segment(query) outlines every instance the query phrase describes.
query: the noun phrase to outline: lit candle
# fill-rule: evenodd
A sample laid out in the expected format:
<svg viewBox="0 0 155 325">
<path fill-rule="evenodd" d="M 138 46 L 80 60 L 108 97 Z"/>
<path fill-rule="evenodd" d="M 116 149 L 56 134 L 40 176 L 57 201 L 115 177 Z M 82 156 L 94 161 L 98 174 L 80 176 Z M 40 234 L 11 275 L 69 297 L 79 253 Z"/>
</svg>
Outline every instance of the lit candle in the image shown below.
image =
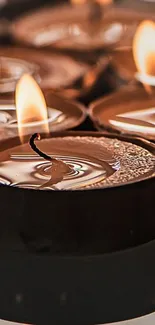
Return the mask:
<svg viewBox="0 0 155 325">
<path fill-rule="evenodd" d="M 130 85 L 121 89 L 113 95 L 100 101 L 99 106 L 97 102 L 92 105 L 91 115 L 100 129 L 104 128 L 112 130 L 116 130 L 122 133 L 138 135 L 150 139 L 155 139 L 155 99 L 154 95 L 155 87 L 155 47 L 155 24 L 150 21 L 144 21 L 138 27 L 133 40 L 133 56 L 137 69 L 137 74 L 132 69 L 133 76 L 137 79 Z M 128 67 L 128 60 L 126 60 L 126 64 L 123 65 L 124 71 L 130 68 L 130 64 Z M 124 57 L 126 57 L 126 53 L 124 51 Z M 132 56 L 131 52 L 129 56 Z M 102 106 L 102 109 L 98 108 Z"/>
<path fill-rule="evenodd" d="M 42 92 L 38 85 L 35 81 L 30 75 L 27 74 L 22 76 L 16 88 L 16 106 L 12 101 L 8 100 L 0 100 L 0 130 L 1 138 L 6 138 L 16 136 L 18 135 L 18 130 L 22 124 L 22 135 L 31 134 L 37 131 L 38 132 L 44 132 L 46 129 L 44 120 L 46 120 L 49 130 L 53 132 L 62 130 L 61 131 L 75 127 L 81 123 L 82 123 L 86 116 L 85 108 L 79 103 L 69 101 L 51 92 L 46 95 L 47 103 L 48 107 L 46 107 L 45 99 Z M 20 114 L 25 106 L 24 115 L 24 121 L 22 120 L 23 116 Z M 43 113 L 43 116 L 39 115 Z"/>
<path fill-rule="evenodd" d="M 114 68 L 116 69 L 119 76 L 124 80 L 128 81 L 132 81 L 135 79 L 141 82 L 145 81 L 147 84 L 154 85 L 155 67 L 154 63 L 155 47 L 155 40 L 154 21 L 145 20 L 134 26 L 134 31 L 131 36 L 130 45 L 116 48 L 116 50 L 113 54 L 113 58 L 112 59 Z"/>
<path fill-rule="evenodd" d="M 44 190 L 47 189 L 53 189 L 62 190 L 98 188 L 113 186 L 129 183 L 141 179 L 151 177 L 153 170 L 154 156 L 144 148 L 140 148 L 136 145 L 116 139 L 106 138 L 102 135 L 85 133 L 79 135 L 75 132 L 74 136 L 66 133 L 66 135 L 61 134 L 57 135 L 49 136 L 49 130 L 45 100 L 40 89 L 34 80 L 29 75 L 24 75 L 17 85 L 16 92 L 16 97 L 17 115 L 20 139 L 23 144 L 19 145 L 19 139 L 4 141 L 1 142 L 0 164 L 0 182 L 7 185 Z M 29 123 L 35 120 L 39 122 L 41 121 L 40 130 L 46 134 L 46 138 L 39 141 L 40 137 L 38 133 L 32 134 L 33 128 L 31 128 L 31 134 L 30 138 L 26 140 L 24 136 L 25 123 Z M 141 158 L 143 158 L 143 168 L 139 170 L 139 163 L 141 166 Z M 130 154 L 133 157 L 134 152 L 134 159 L 129 159 Z"/>
<path fill-rule="evenodd" d="M 84 173 L 83 169 L 87 168 L 87 165 L 92 169 L 92 178 L 95 174 L 96 178 L 105 177 L 106 171 L 104 168 L 93 163 L 89 166 L 89 162 L 76 159 L 73 155 L 72 159 L 70 155 L 74 153 L 74 149 L 69 149 L 71 144 L 73 143 L 71 138 L 67 143 L 63 138 L 58 140 L 50 139 L 42 140 L 39 144 L 39 150 L 34 142 L 40 138 L 37 135 L 31 138 L 30 143 L 21 145 L 16 148 L 11 148 L 7 151 L 3 152 L 0 159 L 3 166 L 1 175 L 3 180 L 4 175 L 9 175 L 10 173 L 10 181 L 12 185 L 21 184 L 26 187 L 31 187 L 48 188 L 56 183 L 58 183 L 63 180 L 64 177 L 67 173 L 68 177 L 64 184 L 70 184 L 74 183 L 74 177 L 79 174 L 80 169 L 82 174 Z M 46 104 L 42 91 L 32 77 L 28 75 L 24 75 L 17 84 L 16 91 L 16 103 L 18 127 L 19 136 L 22 143 L 24 139 L 25 134 L 32 134 L 37 131 L 48 135 L 49 131 L 50 119 L 48 119 Z M 67 163 L 62 161 L 63 159 L 57 159 L 57 150 L 61 153 L 70 152 L 66 157 Z M 86 176 L 82 178 L 82 184 L 85 183 L 88 176 L 86 172 Z M 49 156 L 48 152 L 52 149 L 56 153 Z M 56 118 L 61 118 L 61 114 L 59 115 L 56 111 Z M 111 167 L 107 167 L 108 173 Z M 72 169 L 69 165 L 74 166 Z M 42 151 L 46 151 L 43 155 Z M 72 176 L 73 174 L 73 179 L 71 182 Z M 7 182 L 7 176 L 6 177 L 6 184 Z M 76 171 L 73 169 L 76 167 Z"/>
<path fill-rule="evenodd" d="M 149 87 L 147 86 L 155 86 L 155 65 L 154 61 L 155 55 L 155 23 L 151 21 L 143 21 L 138 27 L 133 40 L 133 57 L 138 71 L 135 76 L 147 88 L 146 90 L 150 91 Z"/>
</svg>

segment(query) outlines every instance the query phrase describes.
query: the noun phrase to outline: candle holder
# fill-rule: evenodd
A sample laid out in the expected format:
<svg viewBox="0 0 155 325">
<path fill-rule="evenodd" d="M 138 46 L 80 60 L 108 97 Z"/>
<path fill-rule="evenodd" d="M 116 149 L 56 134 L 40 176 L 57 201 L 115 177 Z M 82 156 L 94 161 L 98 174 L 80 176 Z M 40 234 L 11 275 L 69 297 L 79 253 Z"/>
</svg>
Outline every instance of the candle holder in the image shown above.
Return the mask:
<svg viewBox="0 0 155 325">
<path fill-rule="evenodd" d="M 14 91 L 17 80 L 17 74 L 19 75 L 18 78 L 19 79 L 21 75 L 26 72 L 30 74 L 33 73 L 40 85 L 43 90 L 59 89 L 70 86 L 74 82 L 79 78 L 83 76 L 91 68 L 88 64 L 79 61 L 67 55 L 63 54 L 49 53 L 45 51 L 40 51 L 26 48 L 14 47 L 4 47 L 0 49 L 0 57 L 7 57 L 8 58 L 5 60 L 2 58 L 1 63 L 3 63 L 2 69 L 0 77 L 0 81 L 3 87 L 1 91 L 5 90 L 7 92 Z M 10 88 L 8 84 L 10 80 L 5 78 L 6 74 L 10 74 L 11 81 L 13 78 L 12 88 Z M 5 76 L 3 77 L 4 72 L 5 72 Z M 7 69 L 6 67 L 6 63 L 7 61 Z M 8 83 L 6 84 L 7 79 Z"/>
<path fill-rule="evenodd" d="M 107 130 L 110 132 L 115 131 L 119 133 L 125 134 L 129 134 L 133 136 L 139 136 L 148 139 L 155 141 L 155 118 L 154 120 L 155 113 L 154 104 L 155 106 L 154 88 L 152 88 L 152 93 L 148 94 L 145 90 L 143 86 L 135 85 L 130 85 L 123 88 L 111 95 L 101 99 L 95 102 L 90 105 L 90 116 L 98 130 Z"/>
<path fill-rule="evenodd" d="M 51 92 L 45 96 L 47 104 L 48 116 L 48 122 L 49 128 L 51 132 L 61 131 L 73 128 L 79 125 L 84 121 L 86 117 L 86 113 L 85 109 L 83 105 L 79 103 L 65 99 Z M 16 111 L 14 101 L 9 99 L 9 96 L 8 99 L 0 100 L 0 134 L 3 139 L 11 138 L 18 135 L 18 127 L 17 122 Z M 32 122 L 30 123 L 25 123 L 23 130 L 23 135 L 30 134 L 36 132 L 41 132 L 44 126 L 42 122 Z"/>
<path fill-rule="evenodd" d="M 134 176 L 132 182 L 127 180 L 128 185 L 123 186 L 123 180 L 118 184 L 108 184 L 106 188 L 92 185 L 85 188 L 74 190 L 67 189 L 58 191 L 24 189 L 13 186 L 0 185 L 1 202 L 0 209 L 1 214 L 0 225 L 1 232 L 0 243 L 1 269 L 0 312 L 1 318 L 20 322 L 42 324 L 48 322 L 57 322 L 61 324 L 78 324 L 83 322 L 85 325 L 118 321 L 143 315 L 154 310 L 154 281 L 155 264 L 153 258 L 155 250 L 155 224 L 153 215 L 155 182 L 154 181 L 154 164 L 155 146 L 149 142 L 141 139 L 109 134 L 88 132 L 82 133 L 73 132 L 54 135 L 51 139 L 44 139 L 37 144 L 41 149 L 43 141 L 51 141 L 50 152 L 59 155 L 65 162 L 67 155 L 71 157 L 101 161 L 107 157 L 107 149 L 109 155 L 113 153 L 113 159 L 117 160 L 120 154 L 122 163 L 115 165 L 115 172 L 106 179 L 114 176 L 123 166 L 123 161 L 127 158 L 124 168 L 128 168 L 129 164 L 133 164 L 129 174 Z M 17 153 L 15 146 L 19 144 L 19 139 L 12 139 L 12 141 L 1 142 L 1 170 L 6 167 L 4 157 L 9 150 Z M 87 169 L 83 167 L 83 173 L 87 175 Z M 80 179 L 80 169 L 78 165 L 79 175 Z M 78 313 L 79 307 L 82 313 Z M 6 205 L 6 200 L 10 203 Z M 112 168 L 112 164 L 108 166 Z"/>
<path fill-rule="evenodd" d="M 105 6 L 100 5 L 100 17 L 98 20 L 98 24 L 91 19 L 91 5 L 77 5 L 73 6 L 69 5 L 59 6 L 52 8 L 48 7 L 29 14 L 19 19 L 14 23 L 12 25 L 12 34 L 14 38 L 22 43 L 28 44 L 37 47 L 55 47 L 55 48 L 80 51 L 87 51 L 99 49 L 107 49 L 115 47 L 121 42 L 126 42 L 130 40 L 138 22 L 146 18 L 146 14 L 142 13 L 137 13 L 133 10 L 128 10 L 128 12 L 124 9 L 110 6 L 110 8 Z"/>
</svg>

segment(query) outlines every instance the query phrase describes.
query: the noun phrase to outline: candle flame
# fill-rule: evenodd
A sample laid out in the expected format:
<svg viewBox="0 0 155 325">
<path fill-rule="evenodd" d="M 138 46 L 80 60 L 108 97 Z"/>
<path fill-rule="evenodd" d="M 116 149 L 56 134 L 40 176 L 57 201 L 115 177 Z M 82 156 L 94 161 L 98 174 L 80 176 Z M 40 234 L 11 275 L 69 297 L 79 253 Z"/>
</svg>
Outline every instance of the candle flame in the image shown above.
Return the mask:
<svg viewBox="0 0 155 325">
<path fill-rule="evenodd" d="M 38 132 L 37 128 L 38 122 L 41 122 L 41 132 L 45 132 L 45 133 L 49 132 L 48 127 L 48 119 L 46 103 L 44 97 L 44 96 L 40 88 L 36 82 L 30 75 L 26 74 L 24 74 L 21 78 L 17 84 L 16 89 L 15 97 L 17 116 L 18 128 L 19 134 L 21 141 L 23 141 L 23 137 L 25 133 L 25 128 L 30 127 L 33 125 L 33 132 Z"/>
<path fill-rule="evenodd" d="M 139 73 L 142 77 L 142 80 L 144 80 L 144 85 L 146 89 L 149 93 L 151 89 L 147 83 L 147 81 L 145 84 L 145 78 L 147 75 L 151 76 L 155 76 L 155 23 L 151 21 L 148 20 L 141 22 L 137 29 L 133 40 L 133 55 L 136 66 Z"/>
</svg>

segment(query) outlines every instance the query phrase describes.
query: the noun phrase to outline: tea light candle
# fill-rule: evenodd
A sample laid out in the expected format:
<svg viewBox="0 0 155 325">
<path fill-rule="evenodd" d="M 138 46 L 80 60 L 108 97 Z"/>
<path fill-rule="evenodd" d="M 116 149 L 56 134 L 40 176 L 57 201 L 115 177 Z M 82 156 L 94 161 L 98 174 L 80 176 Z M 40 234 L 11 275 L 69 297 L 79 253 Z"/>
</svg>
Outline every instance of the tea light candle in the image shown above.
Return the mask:
<svg viewBox="0 0 155 325">
<path fill-rule="evenodd" d="M 73 307 L 69 297 L 73 297 L 76 303 L 74 311 L 77 316 L 80 301 L 83 309 L 83 296 L 90 297 L 90 293 L 93 300 L 88 302 L 85 320 L 85 324 L 90 323 L 93 316 L 94 323 L 98 323 L 98 307 L 94 310 L 98 293 L 102 296 L 106 287 L 105 302 L 110 287 L 111 293 L 115 295 L 112 301 L 115 313 L 111 317 L 111 297 L 108 301 L 105 310 L 105 303 L 100 305 L 100 323 L 123 319 L 125 315 L 119 303 L 124 301 L 124 284 L 125 291 L 130 293 L 129 300 L 124 302 L 126 307 L 130 306 L 126 311 L 126 318 L 138 316 L 147 310 L 143 308 L 146 300 L 146 286 L 145 279 L 153 278 L 154 272 L 152 271 L 154 250 L 149 251 L 154 239 L 155 225 L 153 216 L 155 183 L 154 178 L 154 149 L 151 144 L 140 139 L 103 135 L 103 133 L 76 133 L 53 135 L 48 139 L 43 139 L 35 144 L 41 149 L 48 152 L 51 157 L 64 163 L 70 168 L 70 172 L 63 172 L 58 174 L 57 183 L 52 184 L 51 177 L 52 162 L 42 159 L 32 151 L 29 145 L 22 145 L 12 148 L 17 144 L 16 140 L 1 142 L 0 151 L 0 179 L 1 209 L 3 213 L 1 217 L 1 239 L 0 243 L 1 257 L 3 261 L 1 289 L 1 300 L 5 297 L 5 308 L 1 310 L 3 318 L 7 317 L 14 321 L 23 322 L 25 311 L 25 301 L 27 308 L 27 315 L 25 321 L 38 324 L 41 316 L 44 323 L 44 317 L 42 307 L 38 318 L 38 306 L 45 306 L 44 315 L 48 311 L 47 324 L 50 318 L 51 323 L 58 320 L 58 316 L 64 308 Z M 131 315 L 131 305 L 134 289 L 137 284 L 136 299 L 141 299 L 140 307 L 135 310 L 135 300 L 132 305 L 134 311 Z M 123 276 L 128 280 L 130 276 L 130 268 L 126 274 L 128 258 L 132 271 L 131 281 L 122 281 Z M 8 282 L 12 285 L 13 291 L 11 303 L 7 298 L 10 293 L 10 285 L 8 288 Z M 149 290 L 148 296 L 152 298 L 152 281 L 148 280 Z M 78 279 L 79 273 L 79 266 L 83 281 L 81 284 L 81 277 L 77 283 L 74 279 Z M 138 272 L 134 260 L 140 260 Z M 153 308 L 151 301 L 147 308 L 149 313 Z M 93 278 L 98 279 L 97 288 L 93 284 Z M 51 300 L 56 309 L 56 315 L 51 308 Z M 146 262 L 150 256 L 149 268 L 144 262 L 144 255 Z M 40 281 L 44 281 L 44 292 L 40 286 Z M 68 313 L 65 312 L 65 323 L 68 323 Z M 93 270 L 90 278 L 86 281 L 89 271 Z M 14 300 L 16 301 L 15 308 L 10 309 Z M 30 312 L 33 301 L 34 313 Z M 72 325 L 73 317 L 71 317 L 68 324 Z M 80 280 L 80 294 L 77 295 Z M 74 273 L 73 282 L 69 281 Z M 118 309 L 116 303 L 119 294 Z M 17 302 L 17 296 L 22 297 Z M 16 308 L 18 302 L 21 308 Z M 93 313 L 89 315 L 92 306 Z M 105 275 L 103 284 L 103 270 Z M 42 276 L 44 270 L 46 277 Z M 46 306 L 43 302 L 46 298 Z M 142 290 L 138 291 L 139 285 Z M 53 295 L 53 285 L 55 289 Z M 37 289 L 32 291 L 32 287 Z"/>
<path fill-rule="evenodd" d="M 0 165 L 0 179 L 1 183 L 14 186 L 37 189 L 60 189 L 80 189 L 99 188 L 126 184 L 138 179 L 152 176 L 154 156 L 142 148 L 114 139 L 112 140 L 107 138 L 94 136 L 79 137 L 65 136 L 55 137 L 54 135 L 49 139 L 43 139 L 38 143 L 39 136 L 38 133 L 31 136 L 30 143 L 23 144 L 19 146 L 14 146 L 13 140 L 9 141 L 9 148 L 7 148 L 7 141 L 1 144 Z M 16 89 L 16 96 L 17 116 L 19 135 L 22 142 L 24 142 L 25 124 L 35 121 L 35 131 L 38 127 L 36 121 L 41 122 L 40 127 L 42 132 L 46 133 L 48 137 L 49 129 L 45 100 L 39 87 L 33 79 L 28 75 L 24 75 L 18 83 Z M 138 168 L 142 158 L 144 169 Z M 129 159 L 131 154 L 132 157 L 134 151 L 134 159 Z M 35 132 L 32 127 L 31 132 Z"/>
<path fill-rule="evenodd" d="M 100 188 L 125 184 L 141 179 L 152 177 L 154 170 L 154 156 L 143 148 L 139 148 L 126 142 L 122 142 L 117 139 L 112 140 L 104 137 L 78 136 L 74 137 L 70 136 L 63 137 L 63 135 L 59 137 L 54 136 L 49 139 L 44 139 L 37 143 L 40 138 L 40 134 L 36 133 L 31 136 L 29 143 L 19 145 L 14 147 L 14 140 L 9 141 L 9 148 L 7 148 L 7 141 L 1 142 L 0 167 L 0 182 L 6 185 L 43 190 L 47 189 L 68 190 L 79 189 Z M 18 128 L 20 140 L 24 142 L 25 131 L 30 123 L 34 123 L 35 129 L 39 128 L 36 122 L 40 122 L 40 131 L 45 133 L 47 138 L 49 131 L 46 104 L 41 90 L 34 80 L 28 75 L 24 75 L 18 83 L 16 89 L 16 101 Z M 143 162 L 143 168 L 139 168 L 139 164 Z M 34 132 L 33 126 L 28 131 Z M 134 155 L 134 159 L 129 158 Z"/>
<path fill-rule="evenodd" d="M 55 47 L 61 49 L 69 49 L 75 51 L 82 51 L 115 47 L 126 34 L 133 24 L 133 15 L 131 14 L 127 15 L 126 19 L 124 19 L 125 11 L 119 13 L 116 8 L 105 6 L 106 3 L 101 1 L 97 1 L 97 5 L 91 4 L 89 2 L 85 3 L 81 3 L 81 1 L 76 2 L 72 1 L 72 5 L 68 5 L 58 6 L 54 8 L 49 8 L 42 9 L 21 18 L 12 24 L 12 35 L 22 43 L 30 44 L 36 47 Z M 28 30 L 28 36 L 25 31 Z"/>
<path fill-rule="evenodd" d="M 135 30 L 132 41 L 132 46 L 128 46 L 119 48 L 114 52 L 112 62 L 113 60 L 113 65 L 117 72 L 121 77 L 122 79 L 130 81 L 137 81 L 154 86 L 155 82 L 154 80 L 155 72 L 154 60 L 155 50 L 155 43 L 154 39 L 155 31 L 155 25 L 153 21 L 143 20 Z"/>
<path fill-rule="evenodd" d="M 107 130 L 112 132 L 116 131 L 125 134 L 135 135 L 140 136 L 144 138 L 154 140 L 155 138 L 155 100 L 153 95 L 149 96 L 143 88 L 132 85 L 124 87 L 112 95 L 105 98 L 99 100 L 95 102 L 90 105 L 90 111 L 89 111 L 91 118 L 94 122 L 95 126 L 100 130 Z"/>
<path fill-rule="evenodd" d="M 155 140 L 155 100 L 154 96 L 155 76 L 155 68 L 154 64 L 155 50 L 155 26 L 153 22 L 149 21 L 144 21 L 139 26 L 136 32 L 133 42 L 133 55 L 137 68 L 138 72 L 134 74 L 135 80 L 132 85 L 123 88 L 111 96 L 95 103 L 91 105 L 90 114 L 96 125 L 99 129 L 105 128 L 109 130 L 116 130 L 123 133 L 141 136 L 148 139 Z"/>
<path fill-rule="evenodd" d="M 1 93 L 5 92 L 9 93 L 15 91 L 15 86 L 17 82 L 24 73 L 28 73 L 28 74 L 33 76 L 43 90 L 46 91 L 56 90 L 57 91 L 69 87 L 77 80 L 87 73 L 90 69 L 89 64 L 80 61 L 66 54 L 59 53 L 50 53 L 46 51 L 40 51 L 33 49 L 21 47 L 9 46 L 11 47 L 0 47 L 0 55 L 1 59 L 0 70 L 0 77 Z"/>
<path fill-rule="evenodd" d="M 18 117 L 18 111 L 17 107 L 18 105 L 20 112 L 23 107 L 30 107 L 28 114 L 27 120 L 22 124 L 22 130 L 23 135 L 32 134 L 37 131 L 38 132 L 43 132 L 45 131 L 44 127 L 46 123 L 48 124 L 49 130 L 53 132 L 62 130 L 61 131 L 72 128 L 77 126 L 85 120 L 86 114 L 85 108 L 79 103 L 73 102 L 63 98 L 57 95 L 52 92 L 46 94 L 46 102 L 42 92 L 38 85 L 33 78 L 28 75 L 21 76 L 22 77 L 17 85 L 16 90 L 20 87 L 19 95 L 16 101 L 16 105 L 9 99 L 10 97 L 5 96 L 6 100 L 0 100 L 0 133 L 2 139 L 6 138 L 10 138 L 18 135 L 18 125 L 17 121 Z M 38 120 L 38 113 L 36 113 L 36 107 L 38 99 L 38 95 L 42 104 L 42 110 L 46 116 L 46 122 L 42 119 L 40 115 Z M 47 100 L 47 106 L 45 105 Z"/>
</svg>

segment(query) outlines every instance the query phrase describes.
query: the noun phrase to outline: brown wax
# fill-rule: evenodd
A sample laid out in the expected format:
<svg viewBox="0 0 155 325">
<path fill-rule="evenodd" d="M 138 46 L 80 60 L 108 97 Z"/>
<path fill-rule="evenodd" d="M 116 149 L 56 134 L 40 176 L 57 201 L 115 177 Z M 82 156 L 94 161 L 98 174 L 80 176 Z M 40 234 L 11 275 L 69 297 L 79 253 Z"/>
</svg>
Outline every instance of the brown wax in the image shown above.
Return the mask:
<svg viewBox="0 0 155 325">
<path fill-rule="evenodd" d="M 28 159 L 28 161 L 34 160 L 38 158 L 39 160 L 40 158 L 32 149 L 28 143 L 25 144 L 21 145 L 14 148 L 8 149 L 6 150 L 1 152 L 0 157 L 0 163 L 4 164 L 12 159 L 13 162 L 15 158 L 16 157 L 21 157 L 21 162 L 26 156 Z M 66 164 L 62 161 L 57 159 L 53 159 L 49 164 L 49 168 L 48 173 L 49 179 L 45 184 L 45 186 L 54 184 L 61 181 L 63 179 L 64 175 L 70 172 L 71 172 L 71 168 Z M 40 148 L 42 148 L 41 150 L 47 151 L 51 150 L 50 141 L 51 140 L 42 140 L 37 142 Z M 20 162 L 18 162 L 15 171 L 16 178 L 21 178 L 24 173 L 24 168 L 22 174 L 19 172 L 18 174 L 18 166 L 20 170 Z M 14 172 L 13 168 L 9 168 L 10 174 L 13 176 Z M 29 173 L 25 165 L 25 174 Z M 44 187 L 44 184 L 41 184 L 40 187 Z M 32 160 L 32 156 L 33 154 L 33 158 Z"/>
<path fill-rule="evenodd" d="M 104 179 L 107 175 L 111 175 L 114 171 L 108 162 L 115 162 L 111 153 L 105 147 L 101 152 L 100 143 L 95 144 L 92 138 L 89 142 L 89 138 L 69 137 L 59 138 L 44 139 L 40 141 L 35 141 L 38 148 L 49 156 L 53 158 L 52 161 L 46 160 L 44 159 L 34 152 L 28 143 L 4 150 L 1 147 L 0 160 L 0 181 L 5 184 L 25 187 L 29 187 L 42 189 L 47 188 L 51 188 L 53 184 L 58 184 L 58 189 L 69 188 L 77 188 L 91 184 L 93 184 Z"/>
<path fill-rule="evenodd" d="M 44 139 L 37 143 L 39 149 L 55 159 L 53 163 L 45 160 L 39 156 L 30 148 L 29 144 L 25 144 L 9 149 L 2 151 L 0 155 L 0 182 L 6 185 L 36 189 L 65 190 L 92 189 L 119 186 L 123 184 L 127 184 L 149 178 L 154 175 L 154 155 L 144 148 L 129 141 L 127 142 L 119 140 L 116 138 L 109 138 L 102 135 L 98 136 L 86 136 L 73 136 L 55 137 L 48 139 Z"/>
</svg>

